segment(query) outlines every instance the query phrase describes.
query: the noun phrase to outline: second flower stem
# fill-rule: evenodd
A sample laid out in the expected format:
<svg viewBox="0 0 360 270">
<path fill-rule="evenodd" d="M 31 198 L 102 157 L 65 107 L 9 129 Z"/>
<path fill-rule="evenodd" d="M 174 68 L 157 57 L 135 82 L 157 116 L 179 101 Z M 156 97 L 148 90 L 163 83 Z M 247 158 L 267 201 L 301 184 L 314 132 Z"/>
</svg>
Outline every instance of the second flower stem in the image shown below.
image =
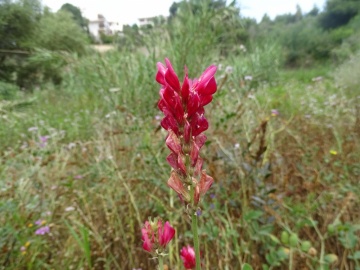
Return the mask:
<svg viewBox="0 0 360 270">
<path fill-rule="evenodd" d="M 200 270 L 201 269 L 200 254 L 199 242 L 198 229 L 198 217 L 196 212 L 192 215 L 191 220 L 192 218 L 192 228 L 194 244 L 195 253 L 196 263 L 196 270 Z"/>
<path fill-rule="evenodd" d="M 158 269 L 160 270 L 164 270 L 163 257 L 164 256 L 160 255 L 158 257 L 158 261 L 159 265 L 158 263 Z"/>
</svg>

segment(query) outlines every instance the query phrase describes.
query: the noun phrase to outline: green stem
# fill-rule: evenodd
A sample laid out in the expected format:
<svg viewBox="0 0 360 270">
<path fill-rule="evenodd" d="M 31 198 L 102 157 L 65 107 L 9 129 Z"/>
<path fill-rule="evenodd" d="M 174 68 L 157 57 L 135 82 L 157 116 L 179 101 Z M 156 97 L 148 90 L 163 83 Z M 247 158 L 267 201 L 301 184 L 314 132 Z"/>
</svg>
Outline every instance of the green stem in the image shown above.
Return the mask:
<svg viewBox="0 0 360 270">
<path fill-rule="evenodd" d="M 158 257 L 158 263 L 159 261 L 158 266 L 158 270 L 164 270 L 163 257 L 164 256 L 160 255 Z"/>
<path fill-rule="evenodd" d="M 196 211 L 193 215 L 192 213 L 192 228 L 194 244 L 195 253 L 196 263 L 196 270 L 200 270 L 201 269 L 200 254 L 199 242 L 198 229 L 198 217 Z"/>
</svg>

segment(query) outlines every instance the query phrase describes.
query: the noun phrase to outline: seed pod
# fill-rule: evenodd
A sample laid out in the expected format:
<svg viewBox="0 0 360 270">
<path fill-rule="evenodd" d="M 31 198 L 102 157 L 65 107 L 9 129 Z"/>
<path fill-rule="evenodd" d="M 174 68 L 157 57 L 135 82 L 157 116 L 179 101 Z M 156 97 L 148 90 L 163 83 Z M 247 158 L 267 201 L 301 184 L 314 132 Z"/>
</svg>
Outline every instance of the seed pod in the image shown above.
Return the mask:
<svg viewBox="0 0 360 270">
<path fill-rule="evenodd" d="M 289 243 L 289 236 L 288 232 L 284 231 L 281 233 L 281 242 L 286 245 Z"/>
<path fill-rule="evenodd" d="M 327 254 L 327 256 L 326 254 L 324 258 L 325 260 L 325 261 L 331 264 L 337 262 L 338 260 L 338 259 L 337 255 L 333 254 Z"/>
<path fill-rule="evenodd" d="M 297 234 L 293 233 L 292 233 L 289 238 L 289 245 L 292 247 L 296 247 L 298 244 L 299 240 Z"/>
<path fill-rule="evenodd" d="M 309 241 L 302 241 L 301 244 L 301 250 L 304 252 L 308 252 L 311 247 L 311 242 Z"/>
</svg>

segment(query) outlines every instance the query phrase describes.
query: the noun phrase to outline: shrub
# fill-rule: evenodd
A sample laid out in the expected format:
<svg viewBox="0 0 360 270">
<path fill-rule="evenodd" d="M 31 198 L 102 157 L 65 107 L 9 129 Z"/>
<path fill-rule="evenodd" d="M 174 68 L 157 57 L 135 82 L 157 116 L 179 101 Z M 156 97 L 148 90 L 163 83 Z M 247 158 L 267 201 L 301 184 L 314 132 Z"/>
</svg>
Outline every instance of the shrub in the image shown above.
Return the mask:
<svg viewBox="0 0 360 270">
<path fill-rule="evenodd" d="M 349 60 L 348 60 L 341 65 L 339 67 L 335 72 L 334 74 L 335 80 L 338 85 L 355 93 L 359 93 L 360 89 L 360 51 L 356 52 L 358 53 L 352 55 Z"/>
</svg>

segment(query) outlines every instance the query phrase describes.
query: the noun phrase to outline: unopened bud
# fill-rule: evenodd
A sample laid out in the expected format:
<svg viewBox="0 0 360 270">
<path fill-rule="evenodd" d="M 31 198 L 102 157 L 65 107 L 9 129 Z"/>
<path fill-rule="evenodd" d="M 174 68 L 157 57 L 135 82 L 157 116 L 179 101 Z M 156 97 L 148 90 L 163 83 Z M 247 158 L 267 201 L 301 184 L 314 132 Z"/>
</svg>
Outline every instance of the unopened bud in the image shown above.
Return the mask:
<svg viewBox="0 0 360 270">
<path fill-rule="evenodd" d="M 325 258 L 324 258 L 326 262 L 331 263 L 329 264 L 335 263 L 339 260 L 338 259 L 337 255 L 333 254 L 329 254 L 325 255 Z"/>
<path fill-rule="evenodd" d="M 317 250 L 313 247 L 312 247 L 308 250 L 308 254 L 313 257 L 317 255 Z"/>
</svg>

